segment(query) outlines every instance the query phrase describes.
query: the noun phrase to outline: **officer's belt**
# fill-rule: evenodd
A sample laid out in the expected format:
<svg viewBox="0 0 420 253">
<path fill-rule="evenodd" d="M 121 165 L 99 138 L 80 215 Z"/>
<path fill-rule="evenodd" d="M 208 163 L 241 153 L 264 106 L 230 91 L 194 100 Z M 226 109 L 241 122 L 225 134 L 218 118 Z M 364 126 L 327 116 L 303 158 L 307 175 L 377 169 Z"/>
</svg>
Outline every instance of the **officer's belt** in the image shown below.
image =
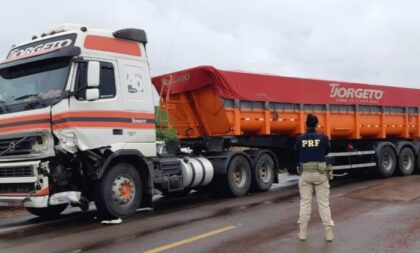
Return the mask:
<svg viewBox="0 0 420 253">
<path fill-rule="evenodd" d="M 324 162 L 307 162 L 309 163 L 304 163 L 300 166 L 302 166 L 302 171 L 305 172 L 315 173 L 316 172 L 321 174 L 325 174 L 327 167 L 326 163 Z"/>
</svg>

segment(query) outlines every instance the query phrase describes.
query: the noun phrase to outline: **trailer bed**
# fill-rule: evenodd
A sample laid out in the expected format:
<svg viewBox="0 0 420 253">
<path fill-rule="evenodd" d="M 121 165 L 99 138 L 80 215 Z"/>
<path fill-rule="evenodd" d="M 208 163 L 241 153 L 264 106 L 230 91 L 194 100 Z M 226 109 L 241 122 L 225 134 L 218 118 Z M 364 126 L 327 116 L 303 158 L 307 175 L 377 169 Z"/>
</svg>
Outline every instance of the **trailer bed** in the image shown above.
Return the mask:
<svg viewBox="0 0 420 253">
<path fill-rule="evenodd" d="M 306 115 L 310 113 L 318 115 L 319 120 L 319 130 L 332 139 L 352 139 L 373 138 L 380 139 L 393 138 L 416 139 L 420 138 L 420 118 L 419 114 L 420 100 L 420 90 L 387 86 L 287 77 L 240 72 L 219 70 L 210 66 L 202 66 L 154 77 L 152 81 L 158 91 L 162 93 L 161 106 L 167 110 L 171 123 L 171 127 L 175 128 L 180 139 L 208 136 L 269 135 L 274 134 L 295 136 L 304 132 Z"/>
</svg>

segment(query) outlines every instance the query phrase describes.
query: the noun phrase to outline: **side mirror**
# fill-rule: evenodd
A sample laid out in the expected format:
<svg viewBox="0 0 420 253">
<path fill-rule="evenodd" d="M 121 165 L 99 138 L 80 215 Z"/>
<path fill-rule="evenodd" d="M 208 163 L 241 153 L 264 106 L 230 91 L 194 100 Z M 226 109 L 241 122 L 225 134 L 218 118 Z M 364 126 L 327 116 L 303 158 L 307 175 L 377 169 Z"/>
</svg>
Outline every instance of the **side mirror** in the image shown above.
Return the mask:
<svg viewBox="0 0 420 253">
<path fill-rule="evenodd" d="M 87 87 L 91 88 L 98 87 L 100 83 L 100 63 L 97 61 L 90 61 L 88 62 L 87 81 Z"/>
<path fill-rule="evenodd" d="M 99 89 L 97 88 L 92 88 L 90 89 L 86 89 L 86 96 L 85 96 L 87 101 L 91 101 L 98 100 L 100 95 L 99 93 Z"/>
</svg>

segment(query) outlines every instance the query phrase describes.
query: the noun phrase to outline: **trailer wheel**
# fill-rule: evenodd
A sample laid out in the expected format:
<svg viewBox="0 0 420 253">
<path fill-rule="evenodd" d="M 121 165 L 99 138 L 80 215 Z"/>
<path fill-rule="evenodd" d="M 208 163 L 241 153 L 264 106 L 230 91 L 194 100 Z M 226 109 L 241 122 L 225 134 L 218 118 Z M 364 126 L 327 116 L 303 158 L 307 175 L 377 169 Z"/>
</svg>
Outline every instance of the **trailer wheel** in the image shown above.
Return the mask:
<svg viewBox="0 0 420 253">
<path fill-rule="evenodd" d="M 253 175 L 252 180 L 252 189 L 256 191 L 266 191 L 270 189 L 274 181 L 275 165 L 273 158 L 268 154 L 262 154 L 258 159 L 255 165 L 255 167 L 252 171 Z"/>
<path fill-rule="evenodd" d="M 249 191 L 251 184 L 251 167 L 248 161 L 245 157 L 239 155 L 234 157 L 230 162 L 227 170 L 227 174 L 224 181 L 226 182 L 226 193 L 230 195 L 238 197 L 245 195 Z"/>
<path fill-rule="evenodd" d="M 119 163 L 112 166 L 103 176 L 99 183 L 99 191 L 97 195 L 95 203 L 102 218 L 109 219 L 126 217 L 134 214 L 140 205 L 142 198 L 142 181 L 140 175 L 134 166 L 128 163 Z"/>
<path fill-rule="evenodd" d="M 401 151 L 399 156 L 398 159 L 398 164 L 401 175 L 406 176 L 410 175 L 413 173 L 415 165 L 415 157 L 413 152 L 410 148 L 406 147 L 404 147 Z"/>
<path fill-rule="evenodd" d="M 394 174 L 397 162 L 396 159 L 396 155 L 393 149 L 389 146 L 385 146 L 379 151 L 378 156 L 377 172 L 380 176 L 385 178 L 388 177 L 392 176 Z"/>
<path fill-rule="evenodd" d="M 67 205 L 68 204 L 63 204 L 59 205 L 54 205 L 42 208 L 38 208 L 28 207 L 25 209 L 32 214 L 37 216 L 46 218 L 58 216 L 60 214 L 66 209 Z"/>
</svg>

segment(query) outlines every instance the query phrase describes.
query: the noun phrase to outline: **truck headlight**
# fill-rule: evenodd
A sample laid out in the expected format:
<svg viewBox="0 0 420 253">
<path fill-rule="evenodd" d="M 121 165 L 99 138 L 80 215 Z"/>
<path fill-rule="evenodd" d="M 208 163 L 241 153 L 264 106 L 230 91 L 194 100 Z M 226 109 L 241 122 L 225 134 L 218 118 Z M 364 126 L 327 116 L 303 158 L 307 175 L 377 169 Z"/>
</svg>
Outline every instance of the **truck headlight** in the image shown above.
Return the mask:
<svg viewBox="0 0 420 253">
<path fill-rule="evenodd" d="M 32 150 L 35 152 L 39 153 L 46 152 L 48 148 L 48 141 L 46 137 L 44 136 L 39 136 L 32 144 Z"/>
</svg>

